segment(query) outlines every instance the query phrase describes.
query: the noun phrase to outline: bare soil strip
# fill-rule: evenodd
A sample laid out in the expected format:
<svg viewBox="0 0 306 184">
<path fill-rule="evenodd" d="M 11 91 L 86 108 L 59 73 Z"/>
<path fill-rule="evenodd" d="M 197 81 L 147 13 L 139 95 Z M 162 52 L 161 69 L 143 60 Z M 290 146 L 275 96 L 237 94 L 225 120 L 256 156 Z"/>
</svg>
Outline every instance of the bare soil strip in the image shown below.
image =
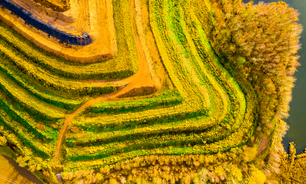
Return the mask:
<svg viewBox="0 0 306 184">
<path fill-rule="evenodd" d="M 12 0 L 13 3 L 18 5 L 28 11 L 32 13 L 31 14 L 40 19 L 56 27 L 61 26 L 59 27 L 68 25 L 73 22 L 72 17 L 68 16 L 66 16 L 63 14 L 59 12 L 58 14 L 62 15 L 60 16 L 58 15 L 59 18 L 55 18 L 55 17 L 49 15 L 49 11 L 47 16 L 44 11 L 41 11 L 42 8 L 46 9 L 46 8 L 39 6 L 41 7 L 37 7 L 37 3 L 33 2 L 35 1 L 27 0 L 26 2 L 19 0 Z M 59 19 L 60 17 L 64 17 L 60 19 Z M 55 13 L 53 12 L 52 12 L 53 14 Z M 51 12 L 50 14 L 52 15 Z M 41 9 L 38 9 L 39 8 Z"/>
<path fill-rule="evenodd" d="M 256 156 L 257 157 L 266 149 L 269 142 L 269 138 L 266 136 L 264 136 L 261 141 L 260 141 L 258 150 Z"/>
<path fill-rule="evenodd" d="M 84 63 L 92 62 L 96 62 L 98 60 L 104 60 L 113 58 L 116 54 L 117 50 L 115 30 L 113 16 L 113 12 L 112 1 L 108 0 L 94 0 L 98 2 L 96 8 L 98 23 L 99 27 L 99 31 L 97 32 L 90 33 L 88 26 L 80 26 L 85 28 L 89 35 L 93 37 L 94 41 L 93 43 L 86 46 L 81 46 L 71 45 L 67 46 L 58 44 L 58 40 L 54 38 L 48 38 L 47 34 L 28 25 L 25 25 L 23 20 L 11 14 L 9 10 L 0 8 L 0 19 L 25 37 L 33 42 L 40 47 L 52 53 L 73 61 Z M 84 19 L 88 20 L 88 14 L 79 14 L 78 19 Z M 77 22 L 76 22 L 69 25 L 69 27 L 73 26 L 77 26 Z M 88 4 L 88 0 L 86 1 Z M 76 32 L 80 30 L 76 30 Z"/>
<path fill-rule="evenodd" d="M 71 23 L 74 22 L 74 19 L 72 15 L 71 8 L 69 10 L 62 12 L 57 11 L 52 9 L 52 8 L 46 6 L 42 6 L 39 2 L 35 2 L 34 0 L 14 0 L 12 1 L 17 1 L 27 5 L 27 6 L 31 8 L 31 10 L 35 9 L 38 13 L 42 15 L 42 17 L 47 16 L 57 20 L 53 20 L 56 22 L 57 21 L 62 21 L 67 23 Z"/>
</svg>

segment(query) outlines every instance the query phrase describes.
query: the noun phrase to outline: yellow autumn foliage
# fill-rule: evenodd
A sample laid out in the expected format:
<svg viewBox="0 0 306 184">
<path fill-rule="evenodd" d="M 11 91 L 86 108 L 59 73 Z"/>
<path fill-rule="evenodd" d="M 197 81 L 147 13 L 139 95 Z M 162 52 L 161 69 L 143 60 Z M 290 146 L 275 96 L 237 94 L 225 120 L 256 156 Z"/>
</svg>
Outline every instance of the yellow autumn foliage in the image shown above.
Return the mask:
<svg viewBox="0 0 306 184">
<path fill-rule="evenodd" d="M 249 175 L 250 173 L 250 177 L 246 178 L 246 179 L 245 183 L 248 184 L 264 184 L 266 180 L 266 177 L 264 173 L 253 165 L 250 165 L 249 170 L 250 170 Z"/>
</svg>

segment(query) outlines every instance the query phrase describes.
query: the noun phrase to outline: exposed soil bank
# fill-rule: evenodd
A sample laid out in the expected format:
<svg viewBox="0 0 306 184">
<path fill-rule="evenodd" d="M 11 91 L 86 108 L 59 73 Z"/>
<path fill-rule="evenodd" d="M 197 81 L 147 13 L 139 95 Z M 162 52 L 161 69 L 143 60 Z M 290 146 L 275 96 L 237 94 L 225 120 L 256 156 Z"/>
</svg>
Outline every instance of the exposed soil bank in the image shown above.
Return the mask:
<svg viewBox="0 0 306 184">
<path fill-rule="evenodd" d="M 0 166 L 1 164 L 0 175 L 0 183 L 13 183 L 20 184 L 18 183 L 27 184 L 33 183 L 38 184 L 42 184 L 42 182 L 38 179 L 30 172 L 26 170 L 26 169 L 19 166 L 12 158 L 5 156 L 0 156 L 0 162 L 1 160 Z"/>
</svg>

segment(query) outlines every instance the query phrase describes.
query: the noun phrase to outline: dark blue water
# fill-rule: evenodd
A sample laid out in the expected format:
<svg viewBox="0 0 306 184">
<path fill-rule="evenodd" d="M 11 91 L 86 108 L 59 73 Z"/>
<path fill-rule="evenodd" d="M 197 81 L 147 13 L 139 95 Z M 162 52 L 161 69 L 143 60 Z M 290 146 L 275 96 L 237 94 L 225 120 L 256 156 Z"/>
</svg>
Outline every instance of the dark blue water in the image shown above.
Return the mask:
<svg viewBox="0 0 306 184">
<path fill-rule="evenodd" d="M 299 70 L 294 75 L 297 80 L 293 89 L 292 95 L 293 99 L 290 103 L 290 110 L 289 112 L 290 116 L 288 119 L 284 120 L 289 124 L 290 128 L 286 135 L 287 136 L 283 139 L 283 143 L 286 150 L 288 150 L 289 142 L 296 142 L 297 153 L 303 152 L 306 147 L 306 42 L 305 44 L 306 38 L 306 0 L 281 0 L 286 3 L 291 7 L 298 10 L 300 14 L 298 23 L 302 24 L 305 31 L 302 32 L 300 42 L 303 48 L 298 51 L 298 55 L 300 55 L 299 63 L 301 63 L 301 66 L 297 68 Z M 274 2 L 278 2 L 277 0 L 254 0 L 254 4 L 256 4 L 260 1 L 267 3 Z M 244 4 L 251 0 L 243 0 Z"/>
</svg>

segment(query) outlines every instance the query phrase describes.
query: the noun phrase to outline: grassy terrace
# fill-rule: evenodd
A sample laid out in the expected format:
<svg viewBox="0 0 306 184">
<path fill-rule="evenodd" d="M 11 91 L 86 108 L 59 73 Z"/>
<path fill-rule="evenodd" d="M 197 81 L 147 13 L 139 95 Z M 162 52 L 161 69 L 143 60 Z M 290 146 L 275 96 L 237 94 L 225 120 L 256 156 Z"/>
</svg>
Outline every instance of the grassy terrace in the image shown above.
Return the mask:
<svg viewBox="0 0 306 184">
<path fill-rule="evenodd" d="M 201 37 L 200 33 L 194 32 L 190 34 L 189 22 L 185 21 L 182 8 L 175 8 L 175 2 L 163 2 L 164 6 L 158 7 L 157 2 L 150 2 L 150 15 L 153 32 L 165 67 L 176 90 L 137 100 L 124 99 L 120 101 L 98 103 L 79 115 L 72 121 L 73 127 L 66 137 L 66 153 L 67 160 L 63 161 L 65 171 L 91 167 L 97 168 L 130 158 L 158 153 L 179 155 L 188 153 L 197 154 L 215 153 L 228 150 L 232 147 L 236 146 L 238 142 L 228 147 L 221 147 L 217 145 L 226 142 L 226 138 L 242 128 L 245 109 L 245 100 L 241 90 L 235 80 L 219 63 L 212 51 L 197 50 L 194 40 L 194 36 Z M 64 118 L 68 111 L 60 110 L 63 106 L 68 110 L 84 101 L 75 98 L 67 99 L 60 96 L 68 92 L 73 96 L 93 95 L 87 91 L 101 91 L 101 87 L 107 93 L 112 92 L 105 89 L 108 85 L 94 87 L 93 85 L 75 81 L 77 79 L 96 78 L 100 77 L 99 70 L 89 70 L 96 73 L 91 75 L 80 68 L 85 66 L 85 71 L 91 69 L 89 64 L 84 66 L 63 67 L 64 63 L 37 48 L 2 23 L 1 29 L 6 30 L 1 33 L 1 51 L 4 63 L 1 68 L 3 72 L 2 80 L 11 82 L 16 86 L 8 86 L 3 84 L 5 94 L 25 107 L 29 113 L 37 112 L 48 119 Z M 30 148 L 45 156 L 53 153 L 41 150 L 44 146 L 31 145 L 29 140 L 25 140 Z M 42 133 L 34 132 L 34 137 L 16 132 L 17 136 L 23 140 L 27 137 L 32 137 L 34 143 L 36 137 L 44 137 Z M 38 90 L 41 89 L 50 89 L 56 92 L 55 96 Z M 89 163 L 81 161 L 94 158 L 98 160 Z M 205 34 L 202 32 L 201 42 L 205 45 Z M 43 104 L 35 104 L 36 101 L 43 101 L 53 105 Z M 29 128 L 29 121 L 25 120 L 24 127 Z M 171 32 L 162 32 L 161 26 Z M 86 73 L 86 75 L 77 75 L 78 71 Z M 30 100 L 22 101 L 27 95 Z M 172 18 L 179 16 L 179 21 Z M 198 30 L 202 27 L 197 22 Z M 186 147 L 186 145 L 191 143 L 192 147 Z M 165 13 L 166 17 L 158 16 Z M 9 127 L 8 121 L 4 124 Z M 192 122 L 192 127 L 187 125 Z M 54 139 L 48 140 L 54 143 Z M 116 156 L 120 152 L 120 157 Z"/>
<path fill-rule="evenodd" d="M 102 62 L 86 64 L 76 63 L 53 55 L 38 47 L 10 28 L 1 21 L 0 32 L 1 40 L 5 40 L 8 44 L 18 50 L 19 54 L 23 54 L 29 62 L 36 63 L 36 65 L 41 66 L 49 73 L 51 73 L 68 78 L 77 79 L 100 79 L 98 80 L 107 79 L 115 79 L 128 77 L 133 74 L 138 70 L 137 57 L 135 50 L 135 45 L 132 37 L 128 36 L 132 34 L 129 16 L 127 7 L 117 5 L 114 8 L 122 14 L 116 14 L 114 18 L 117 32 L 118 54 L 116 58 Z"/>
<path fill-rule="evenodd" d="M 238 85 L 228 72 L 222 67 L 205 39 L 205 34 L 195 33 L 191 36 L 186 25 L 191 22 L 185 22 L 183 18 L 183 10 L 175 7 L 175 2 L 165 2 L 154 1 L 150 2 L 152 27 L 163 61 L 171 79 L 179 92 L 184 98 L 181 103 L 168 108 L 162 106 L 149 110 L 137 112 L 121 113 L 117 115 L 100 116 L 88 113 L 74 119 L 73 123 L 79 130 L 79 135 L 74 132 L 68 133 L 66 141 L 67 147 L 66 152 L 68 160 L 67 164 L 73 168 L 83 169 L 89 166 L 99 167 L 112 163 L 143 155 L 179 155 L 188 153 L 199 154 L 215 153 L 228 150 L 232 147 L 243 144 L 252 134 L 254 119 L 250 118 L 244 121 L 245 103 L 244 96 Z M 209 101 L 205 102 L 209 105 L 209 112 L 202 115 L 201 111 L 193 113 L 208 96 L 206 91 L 209 95 Z M 198 51 L 192 38 L 196 36 L 201 37 L 202 46 L 206 41 L 205 51 Z M 247 110 L 246 116 L 256 112 L 251 105 Z M 156 4 L 169 5 L 174 4 L 174 7 L 158 6 Z M 237 137 L 237 142 L 230 143 L 233 136 Z M 80 160 L 91 160 L 98 159 L 92 162 L 83 162 Z M 174 17 L 181 17 L 180 21 L 175 21 Z M 242 128 L 244 135 L 239 132 L 234 133 Z M 174 35 L 179 32 L 174 29 L 180 29 L 180 35 Z M 170 34 L 161 30 L 170 30 Z M 202 27 L 197 22 L 198 30 Z M 185 147 L 189 142 L 192 147 Z M 167 13 L 165 18 L 159 16 Z M 187 126 L 188 122 L 193 125 Z M 172 35 L 170 40 L 168 34 Z M 245 136 L 246 140 L 240 138 Z M 218 103 L 223 105 L 218 107 Z M 163 29 L 159 27 L 164 25 Z"/>
<path fill-rule="evenodd" d="M 137 71 L 137 57 L 135 54 L 135 47 L 130 37 L 124 36 L 131 33 L 131 26 L 127 26 L 129 21 L 128 16 L 117 14 L 120 17 L 116 20 L 118 31 L 118 42 L 120 53 L 117 58 L 109 61 L 91 64 L 77 64 L 52 55 L 42 50 L 10 28 L 2 22 L 0 22 L 0 35 L 1 41 L 0 45 L 1 61 L 2 89 L 13 99 L 28 109 L 33 109 L 35 113 L 39 112 L 43 116 L 48 116 L 48 118 L 62 118 L 67 111 L 65 110 L 72 110 L 87 100 L 89 96 L 100 94 L 107 94 L 115 91 L 127 84 L 123 82 L 119 83 L 106 82 L 97 84 L 83 81 L 87 79 L 96 79 L 123 78 L 129 76 Z M 116 7 L 123 9 L 119 12 L 125 13 L 124 7 Z"/>
<path fill-rule="evenodd" d="M 223 42 L 218 43 L 219 34 L 227 34 L 221 21 L 223 8 L 236 12 L 250 11 L 247 6 L 243 8 L 240 1 L 228 0 L 221 3 L 214 0 L 134 0 L 113 0 L 114 16 L 118 53 L 115 58 L 105 61 L 84 64 L 72 62 L 51 54 L 32 43 L 4 23 L 0 21 L 0 141 L 5 137 L 7 146 L 18 154 L 17 162 L 34 172 L 46 183 L 50 182 L 57 183 L 56 174 L 60 174 L 64 183 L 88 182 L 117 183 L 123 181 L 141 183 L 157 183 L 168 182 L 199 183 L 203 181 L 213 183 L 238 183 L 244 181 L 249 184 L 263 184 L 266 178 L 273 177 L 268 172 L 275 173 L 279 165 L 280 138 L 286 130 L 286 123 L 281 120 L 283 112 L 280 105 L 285 104 L 291 89 L 278 87 L 278 78 L 260 69 L 247 73 L 251 67 L 247 61 L 241 65 L 241 58 L 248 58 L 244 55 L 229 55 Z M 289 81 L 293 79 L 283 75 L 282 81 Z M 229 19 L 224 18 L 227 24 L 231 23 Z M 241 13 L 243 18 L 247 13 Z M 234 47 L 239 50 L 239 46 Z"/>
</svg>

